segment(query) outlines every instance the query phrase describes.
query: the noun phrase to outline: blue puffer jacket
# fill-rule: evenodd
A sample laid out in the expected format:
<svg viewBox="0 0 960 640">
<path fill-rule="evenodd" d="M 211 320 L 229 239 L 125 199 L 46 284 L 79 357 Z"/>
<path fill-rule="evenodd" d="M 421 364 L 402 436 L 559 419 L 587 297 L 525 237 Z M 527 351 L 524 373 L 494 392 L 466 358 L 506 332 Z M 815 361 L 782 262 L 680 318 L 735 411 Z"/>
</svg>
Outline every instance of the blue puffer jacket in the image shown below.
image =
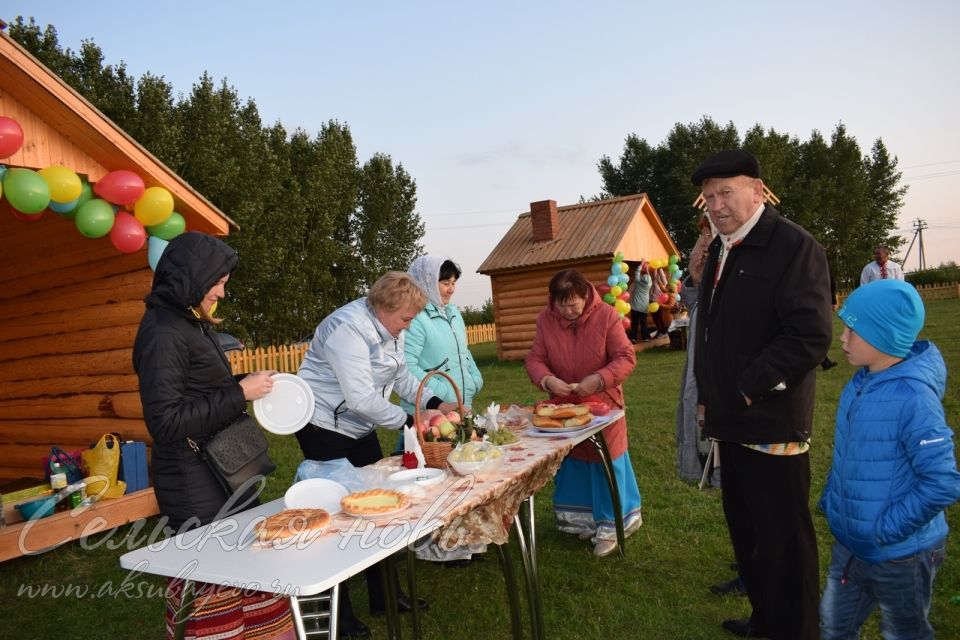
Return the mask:
<svg viewBox="0 0 960 640">
<path fill-rule="evenodd" d="M 946 423 L 942 403 L 946 380 L 946 366 L 938 349 L 929 341 L 917 341 L 903 362 L 873 374 L 865 368 L 858 371 L 844 389 L 838 406 L 833 459 L 826 487 L 819 503 L 838 542 L 864 561 L 878 563 L 914 555 L 935 546 L 948 532 L 944 509 L 960 498 L 960 479 L 954 455 L 953 431 Z"/>
</svg>

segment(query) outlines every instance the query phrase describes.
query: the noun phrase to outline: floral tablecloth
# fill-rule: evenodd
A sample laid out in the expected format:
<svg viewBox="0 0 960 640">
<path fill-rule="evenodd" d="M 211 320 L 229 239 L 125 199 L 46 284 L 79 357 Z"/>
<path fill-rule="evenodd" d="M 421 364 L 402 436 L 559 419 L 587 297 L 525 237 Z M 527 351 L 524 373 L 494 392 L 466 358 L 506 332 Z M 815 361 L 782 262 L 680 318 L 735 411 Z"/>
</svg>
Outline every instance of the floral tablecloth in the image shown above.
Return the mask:
<svg viewBox="0 0 960 640">
<path fill-rule="evenodd" d="M 418 486 L 407 492 L 412 498 L 412 505 L 400 512 L 361 522 L 373 522 L 376 526 L 401 525 L 413 526 L 438 518 L 444 525 L 432 535 L 442 548 L 448 549 L 467 544 L 483 543 L 506 544 L 510 528 L 522 502 L 541 488 L 555 475 L 561 463 L 577 441 L 566 436 L 529 437 L 521 434 L 520 443 L 504 450 L 504 460 L 493 472 L 478 476 L 460 476 L 450 468 L 441 482 L 425 487 Z M 345 531 L 358 526 L 358 518 L 341 513 L 334 517 L 330 533 Z M 402 469 L 401 458 L 396 456 L 380 460 L 371 467 L 383 472 L 383 477 Z M 385 482 L 383 488 L 398 488 Z"/>
</svg>

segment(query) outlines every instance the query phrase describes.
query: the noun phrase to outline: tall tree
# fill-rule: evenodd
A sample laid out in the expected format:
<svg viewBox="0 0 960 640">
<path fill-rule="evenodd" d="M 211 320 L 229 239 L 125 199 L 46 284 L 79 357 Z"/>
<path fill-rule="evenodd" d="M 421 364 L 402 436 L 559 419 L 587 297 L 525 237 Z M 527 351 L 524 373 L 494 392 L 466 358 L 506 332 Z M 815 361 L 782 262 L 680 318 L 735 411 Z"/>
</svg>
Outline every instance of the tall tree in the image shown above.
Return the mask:
<svg viewBox="0 0 960 640">
<path fill-rule="evenodd" d="M 17 18 L 10 28 L 11 36 L 194 187 L 241 227 L 228 238 L 242 258 L 232 278 L 228 298 L 221 307 L 228 329 L 254 344 L 286 342 L 306 336 L 324 315 L 358 295 L 387 268 L 405 268 L 420 251 L 423 225 L 415 211 L 416 185 L 410 175 L 387 155 L 377 154 L 361 167 L 348 126 L 332 121 L 324 124 L 314 140 L 299 128 L 290 135 L 280 124 L 264 128 L 254 100 L 242 104 L 235 90 L 224 80 L 218 84 L 205 72 L 186 97 L 173 98 L 173 88 L 160 76 L 146 72 L 138 81 L 128 75 L 124 64 L 110 65 L 93 41 L 84 41 L 78 54 L 60 46 L 55 27 L 40 28 L 33 19 Z"/>
<path fill-rule="evenodd" d="M 406 270 L 414 258 L 423 251 L 418 241 L 423 236 L 424 225 L 415 210 L 416 198 L 416 184 L 401 165 L 394 167 L 390 156 L 376 153 L 362 168 L 361 174 L 359 208 L 356 223 L 358 253 L 365 267 L 362 277 L 368 284 L 390 269 Z"/>
<path fill-rule="evenodd" d="M 876 141 L 869 157 L 863 155 L 855 139 L 851 138 L 843 124 L 838 124 L 828 141 L 816 130 L 804 143 L 793 136 L 755 125 L 748 130 L 741 141 L 732 122 L 722 127 L 706 116 L 698 122 L 687 125 L 678 123 L 657 147 L 633 134 L 628 135 L 619 163 L 613 163 L 607 155 L 597 164 L 605 188 L 598 198 L 613 197 L 643 192 L 648 194 L 674 240 L 681 249 L 691 247 L 695 233 L 693 224 L 700 213 L 691 206 L 698 193 L 698 189 L 689 183 L 689 177 L 702 159 L 721 149 L 742 147 L 754 153 L 761 162 L 765 183 L 781 199 L 780 208 L 782 214 L 808 229 L 826 248 L 832 269 L 841 287 L 851 285 L 863 264 L 869 260 L 872 246 L 883 241 L 895 246 L 901 239 L 891 234 L 902 206 L 905 187 L 900 186 L 900 174 L 881 140 Z"/>
</svg>

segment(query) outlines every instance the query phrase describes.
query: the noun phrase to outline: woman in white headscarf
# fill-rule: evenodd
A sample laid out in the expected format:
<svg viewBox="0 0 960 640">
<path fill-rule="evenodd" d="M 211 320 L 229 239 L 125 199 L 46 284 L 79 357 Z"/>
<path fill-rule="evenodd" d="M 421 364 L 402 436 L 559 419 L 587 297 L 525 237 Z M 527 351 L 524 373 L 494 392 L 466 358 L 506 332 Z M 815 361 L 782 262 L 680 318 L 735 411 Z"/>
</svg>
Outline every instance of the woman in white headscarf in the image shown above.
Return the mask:
<svg viewBox="0 0 960 640">
<path fill-rule="evenodd" d="M 413 375 L 421 381 L 430 371 L 442 371 L 453 378 L 461 392 L 464 406 L 470 409 L 474 397 L 483 386 L 483 378 L 468 348 L 465 324 L 458 308 L 450 302 L 462 270 L 447 257 L 428 255 L 417 257 L 408 270 L 414 280 L 427 294 L 428 302 L 422 311 L 414 318 L 406 332 L 404 349 L 406 365 Z M 485 551 L 485 545 L 470 545 L 443 552 L 435 543 L 418 550 L 417 555 L 420 559 L 444 562 L 445 566 L 458 568 L 468 565 L 472 554 Z M 448 381 L 441 376 L 432 376 L 426 383 L 433 393 L 445 402 L 456 402 L 456 394 Z M 412 414 L 413 407 L 404 402 L 402 407 Z"/>
<path fill-rule="evenodd" d="M 405 355 L 407 367 L 420 381 L 431 371 L 442 371 L 454 379 L 462 394 L 464 406 L 470 407 L 474 397 L 483 386 L 482 376 L 467 346 L 466 330 L 462 316 L 456 306 L 450 302 L 461 274 L 460 268 L 453 261 L 441 256 L 426 255 L 415 259 L 409 270 L 411 276 L 427 295 L 428 301 L 425 307 L 413 320 L 406 332 L 405 345 Z M 432 376 L 427 383 L 428 387 L 445 402 L 456 402 L 456 396 L 448 381 L 440 376 Z M 412 412 L 413 407 L 404 405 L 408 412 Z"/>
</svg>

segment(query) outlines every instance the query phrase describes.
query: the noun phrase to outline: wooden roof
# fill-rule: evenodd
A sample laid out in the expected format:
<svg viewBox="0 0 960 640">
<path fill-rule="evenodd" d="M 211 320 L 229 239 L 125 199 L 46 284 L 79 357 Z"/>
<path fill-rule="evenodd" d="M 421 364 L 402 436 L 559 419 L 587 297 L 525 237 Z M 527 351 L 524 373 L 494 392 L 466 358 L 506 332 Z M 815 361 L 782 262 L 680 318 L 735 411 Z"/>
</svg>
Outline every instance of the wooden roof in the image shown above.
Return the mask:
<svg viewBox="0 0 960 640">
<path fill-rule="evenodd" d="M 615 255 L 620 250 L 628 261 L 663 257 L 679 252 L 645 193 L 611 199 L 556 208 L 560 232 L 554 240 L 535 243 L 532 238 L 532 221 L 530 212 L 520 214 L 517 220 L 478 269 L 479 273 L 485 274 Z"/>
<path fill-rule="evenodd" d="M 18 152 L 0 162 L 6 165 L 39 169 L 59 163 L 94 182 L 110 171 L 121 169 L 131 170 L 141 176 L 147 186 L 162 186 L 174 196 L 175 209 L 185 217 L 188 229 L 224 236 L 237 225 L 194 189 L 5 33 L 0 32 L 0 113 L 16 120 L 24 130 L 24 144 Z"/>
</svg>

